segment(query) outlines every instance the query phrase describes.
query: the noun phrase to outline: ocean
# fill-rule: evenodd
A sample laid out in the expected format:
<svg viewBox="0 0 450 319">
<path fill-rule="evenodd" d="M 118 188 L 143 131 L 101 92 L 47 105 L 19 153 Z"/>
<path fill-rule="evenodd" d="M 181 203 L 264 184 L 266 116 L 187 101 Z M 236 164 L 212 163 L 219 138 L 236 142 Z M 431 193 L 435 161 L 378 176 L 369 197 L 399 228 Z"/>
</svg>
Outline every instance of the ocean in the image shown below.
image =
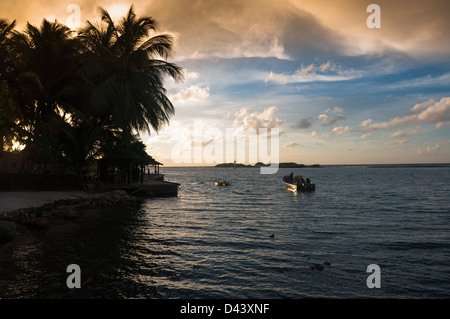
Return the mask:
<svg viewBox="0 0 450 319">
<path fill-rule="evenodd" d="M 147 199 L 139 209 L 108 208 L 78 212 L 82 218 L 55 226 L 26 238 L 12 251 L 2 251 L 0 258 L 0 298 L 98 298 L 205 299 L 226 298 L 277 299 L 318 298 L 346 299 L 351 298 L 450 298 L 450 165 L 419 165 L 369 166 L 325 166 L 318 168 L 281 169 L 274 175 L 261 175 L 259 168 L 167 167 L 160 169 L 166 180 L 180 183 L 178 198 Z M 316 186 L 315 192 L 297 193 L 284 188 L 280 178 L 291 173 L 309 178 Z M 68 289 L 66 282 L 69 274 L 65 268 L 72 263 L 81 268 L 81 289 Z M 231 182 L 229 187 L 215 187 L 213 182 L 224 179 Z M 372 273 L 370 265 L 378 265 L 378 270 Z M 378 287 L 369 284 L 378 282 Z"/>
</svg>

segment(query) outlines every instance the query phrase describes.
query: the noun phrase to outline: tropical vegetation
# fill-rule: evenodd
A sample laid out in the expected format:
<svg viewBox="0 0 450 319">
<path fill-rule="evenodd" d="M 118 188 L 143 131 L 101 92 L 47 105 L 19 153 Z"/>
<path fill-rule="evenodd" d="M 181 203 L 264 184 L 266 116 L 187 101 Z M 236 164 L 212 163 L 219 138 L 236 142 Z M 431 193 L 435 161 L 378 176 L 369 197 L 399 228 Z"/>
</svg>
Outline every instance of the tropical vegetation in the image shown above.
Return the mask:
<svg viewBox="0 0 450 319">
<path fill-rule="evenodd" d="M 3 150 L 11 150 L 16 145 L 21 145 L 32 163 L 48 165 L 53 168 L 71 169 L 81 175 L 93 161 L 125 145 L 141 145 L 137 148 L 145 154 L 145 148 L 139 138 L 140 131 L 157 132 L 168 123 L 175 110 L 167 96 L 163 80 L 167 76 L 179 81 L 183 79 L 182 68 L 167 61 L 173 53 L 173 40 L 170 35 L 157 33 L 158 22 L 151 17 L 137 17 L 132 5 L 127 14 L 118 22 L 113 21 L 105 9 L 99 8 L 100 21 L 87 23 L 79 30 L 72 30 L 57 21 L 52 22 L 44 19 L 39 27 L 27 24 L 23 31 L 15 30 L 15 21 L 0 20 L 0 157 Z"/>
</svg>

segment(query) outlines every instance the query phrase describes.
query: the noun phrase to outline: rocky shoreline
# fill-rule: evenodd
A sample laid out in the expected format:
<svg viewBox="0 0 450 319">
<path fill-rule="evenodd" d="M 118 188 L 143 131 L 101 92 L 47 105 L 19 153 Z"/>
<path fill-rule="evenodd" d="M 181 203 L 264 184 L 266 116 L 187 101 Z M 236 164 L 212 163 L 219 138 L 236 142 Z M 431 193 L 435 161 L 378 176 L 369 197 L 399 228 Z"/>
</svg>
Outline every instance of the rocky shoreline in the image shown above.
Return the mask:
<svg viewBox="0 0 450 319">
<path fill-rule="evenodd" d="M 46 229 L 54 220 L 69 219 L 73 219 L 77 217 L 77 211 L 85 209 L 103 207 L 126 206 L 133 206 L 141 204 L 143 199 L 127 194 L 125 191 L 119 190 L 95 194 L 89 194 L 75 198 L 63 199 L 55 200 L 54 202 L 38 207 L 21 208 L 7 212 L 0 213 L 0 245 L 12 241 L 18 234 L 20 230 L 24 228 L 39 229 Z"/>
</svg>

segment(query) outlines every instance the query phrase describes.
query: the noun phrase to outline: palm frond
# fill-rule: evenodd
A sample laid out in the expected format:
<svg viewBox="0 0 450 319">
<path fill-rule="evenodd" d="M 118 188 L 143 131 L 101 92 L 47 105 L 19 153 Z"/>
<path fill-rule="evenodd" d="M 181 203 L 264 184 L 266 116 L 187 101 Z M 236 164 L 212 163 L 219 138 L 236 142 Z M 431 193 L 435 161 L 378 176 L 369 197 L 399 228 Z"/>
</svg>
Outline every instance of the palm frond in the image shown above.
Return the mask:
<svg viewBox="0 0 450 319">
<path fill-rule="evenodd" d="M 15 26 L 16 22 L 16 20 L 15 19 L 12 23 L 8 24 L 6 20 L 2 19 L 0 19 L 0 44 L 8 38 Z"/>
<path fill-rule="evenodd" d="M 137 49 L 137 51 L 143 51 L 151 58 L 161 57 L 167 59 L 172 55 L 173 51 L 173 37 L 167 34 L 163 34 L 152 37 L 140 45 Z"/>
</svg>

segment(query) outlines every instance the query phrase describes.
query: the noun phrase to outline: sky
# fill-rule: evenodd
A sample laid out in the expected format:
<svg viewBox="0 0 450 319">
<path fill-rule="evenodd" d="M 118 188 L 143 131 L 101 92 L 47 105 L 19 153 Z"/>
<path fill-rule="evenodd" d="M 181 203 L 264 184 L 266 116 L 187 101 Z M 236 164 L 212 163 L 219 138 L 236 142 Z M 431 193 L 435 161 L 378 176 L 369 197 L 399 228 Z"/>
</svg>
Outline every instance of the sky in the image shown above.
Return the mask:
<svg viewBox="0 0 450 319">
<path fill-rule="evenodd" d="M 276 151 L 278 161 L 311 164 L 450 163 L 450 20 L 448 16 L 450 2 L 446 0 L 417 1 L 357 0 L 200 0 L 70 1 L 2 0 L 0 4 L 0 18 L 15 19 L 20 29 L 28 22 L 38 26 L 44 17 L 64 23 L 74 28 L 88 20 L 98 21 L 97 6 L 103 6 L 116 19 L 124 15 L 132 3 L 138 15 L 152 16 L 159 22 L 157 32 L 170 34 L 175 38 L 174 55 L 168 60 L 184 68 L 185 80 L 179 83 L 166 78 L 167 94 L 173 103 L 176 112 L 168 126 L 159 131 L 141 135 L 149 154 L 167 166 L 212 165 L 237 158 L 238 151 L 233 152 L 225 146 L 233 135 L 260 134 L 259 128 L 279 133 L 277 147 L 270 143 L 270 151 Z M 257 152 L 249 144 L 244 162 L 255 163 L 252 156 Z M 372 4 L 376 4 L 378 9 L 368 8 Z M 262 156 L 256 159 L 266 162 Z"/>
</svg>

